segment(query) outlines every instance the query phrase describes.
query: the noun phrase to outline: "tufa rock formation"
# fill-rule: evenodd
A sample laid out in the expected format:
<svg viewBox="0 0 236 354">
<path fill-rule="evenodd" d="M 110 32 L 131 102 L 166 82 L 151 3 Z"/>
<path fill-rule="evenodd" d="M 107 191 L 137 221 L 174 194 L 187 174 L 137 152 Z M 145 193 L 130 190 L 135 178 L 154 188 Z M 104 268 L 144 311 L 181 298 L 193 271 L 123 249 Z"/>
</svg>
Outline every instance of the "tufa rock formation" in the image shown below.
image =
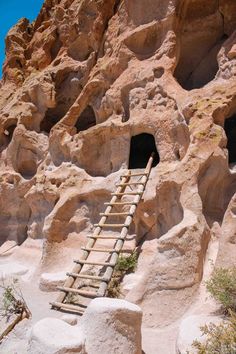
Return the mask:
<svg viewBox="0 0 236 354">
<path fill-rule="evenodd" d="M 181 317 L 196 297 L 203 274 L 206 253 L 211 242 L 216 239 L 218 249 L 217 264 L 227 266 L 235 265 L 236 223 L 236 2 L 232 0 L 208 0 L 207 5 L 205 0 L 46 0 L 35 22 L 31 23 L 26 19 L 20 20 L 9 32 L 6 39 L 6 56 L 0 90 L 0 239 L 2 243 L 13 239 L 20 246 L 4 261 L 16 259 L 23 264 L 36 243 L 40 245 L 38 262 L 34 261 L 31 278 L 38 282 L 42 273 L 58 273 L 70 270 L 72 261 L 93 225 L 98 219 L 102 204 L 108 197 L 124 168 L 139 168 L 144 166 L 153 149 L 157 151 L 156 165 L 152 170 L 143 201 L 139 204 L 131 234 L 137 235 L 128 243 L 139 250 L 138 266 L 131 285 L 125 291 L 126 299 L 139 305 L 143 311 L 143 325 L 148 328 L 169 325 Z"/>
</svg>

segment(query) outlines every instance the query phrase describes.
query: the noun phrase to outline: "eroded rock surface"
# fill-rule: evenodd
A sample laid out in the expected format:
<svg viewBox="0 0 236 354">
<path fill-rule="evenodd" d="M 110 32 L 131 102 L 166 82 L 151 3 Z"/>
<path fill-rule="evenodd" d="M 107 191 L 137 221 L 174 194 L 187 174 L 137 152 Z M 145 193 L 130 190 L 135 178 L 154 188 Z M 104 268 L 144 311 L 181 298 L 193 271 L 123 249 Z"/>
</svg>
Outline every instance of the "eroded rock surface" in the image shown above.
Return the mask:
<svg viewBox="0 0 236 354">
<path fill-rule="evenodd" d="M 153 168 L 144 197 L 138 208 L 135 219 L 136 245 L 140 251 L 137 271 L 132 286 L 126 290 L 127 298 L 139 304 L 144 311 L 144 324 L 153 327 L 170 323 L 179 318 L 190 304 L 202 277 L 205 254 L 216 223 L 220 234 L 218 264 L 231 265 L 235 260 L 235 226 L 236 157 L 235 153 L 236 125 L 236 5 L 233 0 L 209 0 L 207 6 L 203 0 L 98 1 L 88 0 L 46 0 L 36 21 L 31 24 L 24 18 L 10 30 L 6 39 L 6 59 L 0 89 L 0 243 L 11 239 L 20 244 L 28 238 L 44 240 L 41 263 L 36 271 L 46 273 L 59 273 L 72 263 L 73 248 L 84 245 L 86 235 L 91 231 L 93 223 L 98 221 L 98 213 L 119 179 L 122 169 L 129 167 L 130 160 L 140 163 L 138 154 L 130 148 L 132 137 L 145 133 L 154 137 L 159 163 Z M 142 144 L 142 148 L 148 157 L 150 143 Z"/>
</svg>

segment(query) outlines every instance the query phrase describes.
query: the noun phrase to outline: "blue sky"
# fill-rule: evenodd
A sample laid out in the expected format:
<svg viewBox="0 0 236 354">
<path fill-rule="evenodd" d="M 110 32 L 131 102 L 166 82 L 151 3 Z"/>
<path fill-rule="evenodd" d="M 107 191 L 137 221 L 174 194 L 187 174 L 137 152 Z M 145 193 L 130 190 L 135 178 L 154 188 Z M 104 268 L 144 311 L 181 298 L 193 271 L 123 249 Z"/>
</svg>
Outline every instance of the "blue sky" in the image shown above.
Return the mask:
<svg viewBox="0 0 236 354">
<path fill-rule="evenodd" d="M 2 67 L 5 55 L 5 44 L 4 39 L 7 33 L 12 26 L 17 23 L 20 18 L 25 17 L 32 21 L 36 18 L 40 10 L 44 0 L 0 0 L 0 79 L 2 75 Z"/>
</svg>

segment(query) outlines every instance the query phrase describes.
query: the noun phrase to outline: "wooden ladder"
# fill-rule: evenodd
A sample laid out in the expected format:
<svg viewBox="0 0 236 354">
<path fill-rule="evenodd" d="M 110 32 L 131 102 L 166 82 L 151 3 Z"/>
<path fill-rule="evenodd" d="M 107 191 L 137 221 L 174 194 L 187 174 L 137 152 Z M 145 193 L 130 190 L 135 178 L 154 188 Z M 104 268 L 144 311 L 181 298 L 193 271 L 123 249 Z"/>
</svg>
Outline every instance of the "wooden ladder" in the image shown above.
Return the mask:
<svg viewBox="0 0 236 354">
<path fill-rule="evenodd" d="M 127 173 L 121 176 L 121 181 L 117 186 L 115 193 L 112 193 L 112 198 L 110 202 L 104 203 L 107 207 L 104 213 L 100 213 L 101 217 L 99 223 L 94 225 L 95 229 L 92 235 L 88 236 L 88 242 L 86 246 L 82 247 L 83 253 L 79 260 L 74 260 L 75 265 L 71 273 L 66 273 L 68 277 L 62 287 L 58 287 L 59 295 L 55 302 L 50 303 L 53 309 L 76 313 L 82 315 L 89 302 L 93 298 L 105 296 L 111 278 L 124 244 L 138 204 L 142 198 L 151 170 L 154 158 L 154 154 L 152 154 L 144 171 L 132 174 L 132 170 L 128 170 Z M 111 224 L 106 223 L 110 217 L 125 217 L 124 223 Z M 98 255 L 105 254 L 105 261 L 90 260 L 93 255 Z M 115 229 L 120 232 L 118 236 L 111 233 L 107 236 L 107 232 L 111 229 Z M 113 211 L 113 208 L 123 208 L 128 207 L 128 211 Z M 121 199 L 126 196 L 130 196 L 134 197 L 132 201 Z M 104 241 L 112 242 L 112 246 L 104 245 Z M 126 191 L 127 187 L 132 191 Z M 94 269 L 97 270 L 95 275 Z M 136 187 L 136 190 L 131 189 Z M 91 266 L 93 272 L 91 273 Z"/>
</svg>

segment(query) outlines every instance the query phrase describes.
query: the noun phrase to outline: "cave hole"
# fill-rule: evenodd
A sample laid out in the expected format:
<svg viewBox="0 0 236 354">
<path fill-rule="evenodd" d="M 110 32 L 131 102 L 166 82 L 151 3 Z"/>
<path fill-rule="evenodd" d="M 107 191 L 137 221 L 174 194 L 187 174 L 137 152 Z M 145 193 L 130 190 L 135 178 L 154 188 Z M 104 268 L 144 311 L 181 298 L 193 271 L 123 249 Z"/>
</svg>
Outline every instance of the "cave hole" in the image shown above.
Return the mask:
<svg viewBox="0 0 236 354">
<path fill-rule="evenodd" d="M 40 131 L 43 131 L 49 134 L 52 127 L 60 121 L 67 113 L 70 108 L 74 103 L 81 91 L 80 79 L 80 75 L 81 75 L 79 71 L 74 71 L 70 72 L 64 71 L 66 72 L 59 73 L 52 77 L 56 83 L 55 88 L 55 107 L 52 108 L 48 108 L 42 121 L 40 125 Z"/>
<path fill-rule="evenodd" d="M 182 35 L 181 39 L 180 48 L 180 55 L 178 63 L 174 73 L 174 76 L 180 85 L 186 90 L 198 89 L 204 86 L 214 79 L 219 69 L 219 65 L 218 63 L 217 56 L 224 42 L 228 37 L 227 35 L 223 35 L 216 40 L 210 33 L 203 39 L 196 32 L 195 36 L 190 37 L 187 35 Z"/>
<path fill-rule="evenodd" d="M 79 117 L 76 123 L 75 127 L 76 127 L 78 132 L 87 130 L 88 129 L 91 127 L 96 125 L 96 117 L 93 109 L 90 105 L 86 107 Z"/>
<path fill-rule="evenodd" d="M 4 129 L 2 136 L 1 134 L 0 152 L 6 148 L 10 143 L 12 139 L 14 131 L 16 127 L 16 124 L 12 124 Z"/>
<path fill-rule="evenodd" d="M 152 167 L 154 167 L 158 164 L 160 160 L 158 152 L 156 148 L 155 140 L 153 135 L 146 133 L 141 133 L 143 134 L 136 135 L 131 138 L 130 150 L 129 161 L 129 169 L 132 169 L 145 168 L 152 153 L 154 153 L 154 159 Z"/>
<path fill-rule="evenodd" d="M 63 117 L 58 117 L 56 113 L 54 108 L 49 108 L 46 112 L 44 117 L 40 124 L 40 131 L 41 131 L 45 132 L 49 134 L 52 127 Z"/>
<path fill-rule="evenodd" d="M 236 163 L 236 114 L 233 115 L 233 116 L 225 120 L 224 128 L 225 130 L 228 141 L 227 143 L 227 147 L 229 155 L 229 163 Z"/>
<path fill-rule="evenodd" d="M 16 124 L 14 124 L 10 126 L 5 129 L 4 134 L 7 138 L 8 142 L 9 142 L 9 144 L 12 139 L 13 134 L 16 127 Z"/>
</svg>

